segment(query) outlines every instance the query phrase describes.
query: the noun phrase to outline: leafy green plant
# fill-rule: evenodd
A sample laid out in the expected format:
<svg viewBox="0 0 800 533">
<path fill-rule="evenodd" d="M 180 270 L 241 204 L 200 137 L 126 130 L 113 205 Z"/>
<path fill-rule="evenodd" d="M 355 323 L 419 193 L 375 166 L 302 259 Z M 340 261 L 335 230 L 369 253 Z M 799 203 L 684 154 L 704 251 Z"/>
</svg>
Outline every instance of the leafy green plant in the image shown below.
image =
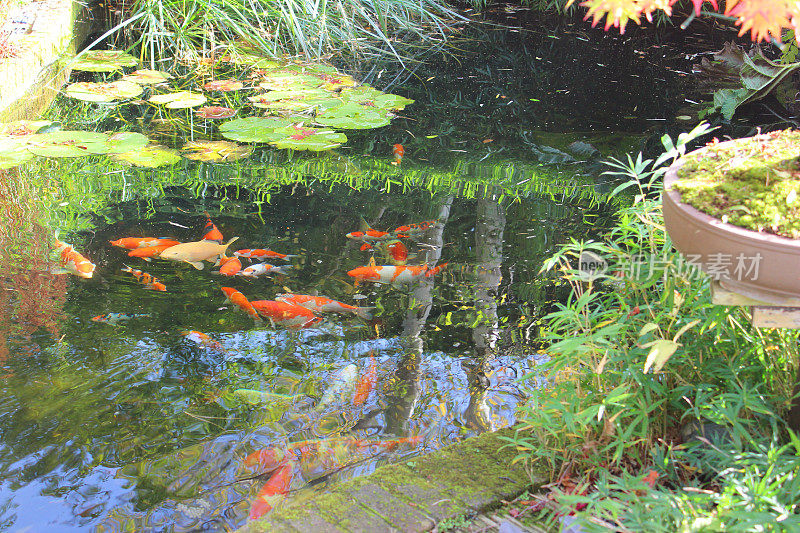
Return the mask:
<svg viewBox="0 0 800 533">
<path fill-rule="evenodd" d="M 683 153 L 690 139 L 709 131 L 703 124 L 674 143 L 666 135 L 662 140 L 667 153 L 654 161 L 638 157 L 611 161 L 612 173 L 633 178 L 614 192 L 632 186 L 638 189 L 630 206 L 618 212 L 618 223 L 604 241 L 572 242 L 562 247 L 544 268 L 556 270 L 573 290 L 567 300 L 543 318 L 542 334 L 549 360 L 523 380 L 534 385 L 544 371 L 550 386 L 530 389 L 531 399 L 520 409 L 517 433 L 509 441 L 519 452 L 518 459 L 545 465 L 552 475 L 557 512 L 578 511 L 588 530 L 657 531 L 712 531 L 735 524 L 737 530 L 750 530 L 754 520 L 790 531 L 798 502 L 795 487 L 800 469 L 797 438 L 792 433 L 789 445 L 780 443 L 787 431 L 780 417 L 787 408 L 797 351 L 797 332 L 752 329 L 742 308 L 713 305 L 707 278 L 684 263 L 664 231 L 659 201 L 652 198 L 665 164 Z M 609 262 L 606 271 L 583 271 L 579 264 L 589 252 Z M 695 428 L 713 427 L 721 438 L 713 442 Z"/>
</svg>

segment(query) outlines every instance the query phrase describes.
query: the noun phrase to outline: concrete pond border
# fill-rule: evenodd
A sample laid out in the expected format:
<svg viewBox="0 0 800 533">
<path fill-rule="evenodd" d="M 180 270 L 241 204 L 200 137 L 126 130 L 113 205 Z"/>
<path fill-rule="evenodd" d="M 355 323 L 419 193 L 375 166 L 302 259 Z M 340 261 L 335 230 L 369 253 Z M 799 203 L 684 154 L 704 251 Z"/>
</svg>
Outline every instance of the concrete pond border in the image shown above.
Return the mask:
<svg viewBox="0 0 800 533">
<path fill-rule="evenodd" d="M 547 481 L 544 473 L 529 472 L 521 462 L 512 463 L 517 453 L 502 437 L 512 437 L 515 430 L 507 428 L 494 432 L 486 433 L 445 447 L 428 455 L 408 458 L 399 463 L 380 467 L 371 474 L 349 480 L 320 495 L 298 501 L 289 500 L 264 518 L 252 521 L 239 529 L 237 533 L 286 532 L 340 533 L 345 532 L 420 532 L 434 529 L 437 523 L 459 516 L 475 514 L 516 497 L 527 489 L 536 488 Z"/>
</svg>

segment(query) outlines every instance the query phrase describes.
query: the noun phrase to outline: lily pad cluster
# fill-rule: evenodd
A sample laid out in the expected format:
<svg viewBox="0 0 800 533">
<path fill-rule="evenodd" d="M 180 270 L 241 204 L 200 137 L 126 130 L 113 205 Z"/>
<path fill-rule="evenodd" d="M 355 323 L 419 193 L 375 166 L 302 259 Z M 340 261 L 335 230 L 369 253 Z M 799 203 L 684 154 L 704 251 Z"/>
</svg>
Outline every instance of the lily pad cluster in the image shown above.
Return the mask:
<svg viewBox="0 0 800 533">
<path fill-rule="evenodd" d="M 8 168 L 16 166 L 29 160 L 35 155 L 59 158 L 63 157 L 68 158 L 100 154 L 117 154 L 143 149 L 148 143 L 148 138 L 142 134 L 129 132 L 123 132 L 111 134 L 81 131 L 65 131 L 57 130 L 43 133 L 33 133 L 22 135 L 16 135 L 12 133 L 0 134 L 0 168 Z M 18 131 L 12 123 L 0 125 L 0 131 Z M 49 123 L 39 126 L 38 131 L 44 129 Z M 25 126 L 32 124 L 28 122 Z"/>
<path fill-rule="evenodd" d="M 212 94 L 256 89 L 258 93 L 246 98 L 256 110 L 266 109 L 266 116 L 248 116 L 220 122 L 219 134 L 228 141 L 199 141 L 187 143 L 181 151 L 149 142 L 145 135 L 129 132 L 113 134 L 78 131 L 46 131 L 51 125 L 45 121 L 0 125 L 0 168 L 16 166 L 37 155 L 47 157 L 76 157 L 95 154 L 108 154 L 118 161 L 137 166 L 152 167 L 174 164 L 182 157 L 209 162 L 226 162 L 248 157 L 253 151 L 253 146 L 242 146 L 229 141 L 251 144 L 266 143 L 280 149 L 325 151 L 347 143 L 347 136 L 339 130 L 377 128 L 389 124 L 395 113 L 414 101 L 401 96 L 384 93 L 367 85 L 358 85 L 356 80 L 328 65 L 277 61 L 256 56 L 239 55 L 228 59 L 226 63 L 256 69 L 246 83 L 236 79 L 218 79 L 201 82 L 194 91 L 184 83 L 179 88 L 159 89 L 169 85 L 173 77 L 169 73 L 144 69 L 136 70 L 115 81 L 71 83 L 64 90 L 65 95 L 83 101 L 116 105 L 134 98 L 139 105 L 144 101 L 170 109 L 199 108 L 192 112 L 197 118 L 205 120 L 226 120 L 244 111 L 230 107 L 229 99 L 220 106 L 208 101 Z M 139 65 L 137 58 L 120 51 L 88 51 L 68 64 L 74 70 L 111 73 Z M 142 95 L 147 88 L 149 97 Z"/>
</svg>

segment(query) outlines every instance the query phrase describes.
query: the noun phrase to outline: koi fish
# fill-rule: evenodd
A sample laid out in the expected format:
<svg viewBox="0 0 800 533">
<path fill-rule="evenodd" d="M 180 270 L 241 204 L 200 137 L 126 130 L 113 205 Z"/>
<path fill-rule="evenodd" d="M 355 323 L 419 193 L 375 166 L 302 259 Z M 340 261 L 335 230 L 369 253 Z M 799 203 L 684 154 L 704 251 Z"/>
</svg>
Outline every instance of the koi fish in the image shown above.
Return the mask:
<svg viewBox="0 0 800 533">
<path fill-rule="evenodd" d="M 297 255 L 283 254 L 267 249 L 243 249 L 235 252 L 233 255 L 237 257 L 242 257 L 249 258 L 252 260 L 262 261 L 269 258 L 275 258 L 287 260 L 291 258 L 298 257 Z"/>
<path fill-rule="evenodd" d="M 240 273 L 242 269 L 242 265 L 240 260 L 236 257 L 229 257 L 222 255 L 219 260 L 220 267 L 219 274 L 227 276 L 232 276 Z"/>
<path fill-rule="evenodd" d="M 424 221 L 424 222 L 405 225 L 400 226 L 393 231 L 399 235 L 401 234 L 407 236 L 417 236 L 426 231 L 431 227 L 438 221 L 435 220 Z"/>
<path fill-rule="evenodd" d="M 444 263 L 434 268 L 429 268 L 428 264 L 421 266 L 397 266 L 391 265 L 358 267 L 346 273 L 355 279 L 356 286 L 359 282 L 368 281 L 376 283 L 398 285 L 413 283 L 420 280 L 425 277 L 430 277 L 435 275 L 447 266 L 448 263 Z"/>
<path fill-rule="evenodd" d="M 280 464 L 275 472 L 272 476 L 260 490 L 251 506 L 249 517 L 252 520 L 260 517 L 267 513 L 279 503 L 283 500 L 290 487 L 293 478 L 295 463 L 289 459 Z"/>
<path fill-rule="evenodd" d="M 107 314 L 101 315 L 91 318 L 92 321 L 111 325 L 115 326 L 122 322 L 124 322 L 132 319 L 150 317 L 150 314 L 135 314 L 117 313 L 113 312 Z"/>
<path fill-rule="evenodd" d="M 162 291 L 166 291 L 166 286 L 156 278 L 145 272 L 127 266 L 121 269 L 124 272 L 130 273 L 141 283 L 147 288 L 151 290 Z"/>
<path fill-rule="evenodd" d="M 405 265 L 409 256 L 408 249 L 401 241 L 397 240 L 398 241 L 393 241 L 386 244 L 386 251 L 394 265 Z"/>
<path fill-rule="evenodd" d="M 315 313 L 327 313 L 350 314 L 356 315 L 365 320 L 372 319 L 371 307 L 359 307 L 350 305 L 328 298 L 320 296 L 303 295 L 287 293 L 276 295 L 276 301 L 283 302 L 303 307 L 310 310 Z"/>
<path fill-rule="evenodd" d="M 87 279 L 92 278 L 96 265 L 79 253 L 69 244 L 62 242 L 56 238 L 55 243 L 56 250 L 60 252 L 59 257 L 59 266 L 51 269 L 51 273 L 56 274 L 72 274 Z"/>
<path fill-rule="evenodd" d="M 377 380 L 377 369 L 374 352 L 370 352 L 370 365 L 367 371 L 362 375 L 357 384 L 353 402 L 354 406 L 359 406 L 363 404 L 369 396 L 375 385 Z"/>
<path fill-rule="evenodd" d="M 260 263 L 258 264 L 252 265 L 240 271 L 238 275 L 245 277 L 257 278 L 257 277 L 269 274 L 277 274 L 286 275 L 289 273 L 285 270 L 286 266 L 279 267 L 266 263 Z"/>
<path fill-rule="evenodd" d="M 223 353 L 227 352 L 222 345 L 222 344 L 212 338 L 206 334 L 195 330 L 188 331 L 184 331 L 179 334 L 185 338 L 200 345 L 201 347 L 211 349 Z"/>
<path fill-rule="evenodd" d="M 216 226 L 212 221 L 208 212 L 205 212 L 205 216 L 207 217 L 207 221 L 204 227 L 204 232 L 203 240 L 216 241 L 220 243 L 224 240 L 223 236 Z"/>
<path fill-rule="evenodd" d="M 259 300 L 251 302 L 252 306 L 259 314 L 268 318 L 273 325 L 275 324 L 294 329 L 300 329 L 307 328 L 322 320 L 322 319 L 306 308 L 283 302 L 268 300 Z"/>
<path fill-rule="evenodd" d="M 142 258 L 146 261 L 150 262 L 154 258 L 159 258 L 163 251 L 176 245 L 174 244 L 165 243 L 159 245 L 134 249 L 128 252 L 128 256 Z"/>
<path fill-rule="evenodd" d="M 265 471 L 272 471 L 287 459 L 287 452 L 280 448 L 276 447 L 270 447 L 250 453 L 244 460 L 244 466 L 251 466 L 258 465 L 264 468 Z"/>
<path fill-rule="evenodd" d="M 350 239 L 367 243 L 370 243 L 396 239 L 396 236 L 388 232 L 384 232 L 373 229 L 367 229 L 364 231 L 356 231 L 346 234 L 346 237 Z"/>
<path fill-rule="evenodd" d="M 131 250 L 166 245 L 173 246 L 179 244 L 181 242 L 166 238 L 161 238 L 143 237 L 139 238 L 133 237 L 128 237 L 126 238 L 121 238 L 113 241 L 109 241 L 111 245 Z"/>
<path fill-rule="evenodd" d="M 337 372 L 333 378 L 330 386 L 325 392 L 316 407 L 316 410 L 323 410 L 335 400 L 337 396 L 341 398 L 352 398 L 356 388 L 356 383 L 358 376 L 358 367 L 354 364 L 350 364 Z"/>
<path fill-rule="evenodd" d="M 402 144 L 394 144 L 393 147 L 394 161 L 391 163 L 395 165 L 400 165 L 405 152 L 404 148 Z"/>
<path fill-rule="evenodd" d="M 222 287 L 221 289 L 226 296 L 227 300 L 236 305 L 242 310 L 253 318 L 257 322 L 263 321 L 254 307 L 241 292 L 229 287 Z"/>
<path fill-rule="evenodd" d="M 160 258 L 163 259 L 188 263 L 198 270 L 202 270 L 204 267 L 203 261 L 210 261 L 217 257 L 221 257 L 227 249 L 239 237 L 234 237 L 225 244 L 220 244 L 210 240 L 204 240 L 179 244 L 166 249 L 160 253 Z"/>
</svg>

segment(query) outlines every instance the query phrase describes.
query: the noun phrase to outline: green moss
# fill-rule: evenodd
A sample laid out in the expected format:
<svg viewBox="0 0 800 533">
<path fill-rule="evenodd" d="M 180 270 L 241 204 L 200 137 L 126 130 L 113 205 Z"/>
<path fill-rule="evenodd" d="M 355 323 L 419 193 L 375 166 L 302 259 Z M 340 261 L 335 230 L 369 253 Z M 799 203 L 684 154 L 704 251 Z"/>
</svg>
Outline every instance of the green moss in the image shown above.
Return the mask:
<svg viewBox="0 0 800 533">
<path fill-rule="evenodd" d="M 770 233 L 791 238 L 800 238 L 800 131 L 785 130 L 730 143 L 709 146 L 700 153 L 687 156 L 678 172 L 679 180 L 674 187 L 682 196 L 683 201 L 701 211 L 729 223 L 751 230 Z"/>
</svg>

